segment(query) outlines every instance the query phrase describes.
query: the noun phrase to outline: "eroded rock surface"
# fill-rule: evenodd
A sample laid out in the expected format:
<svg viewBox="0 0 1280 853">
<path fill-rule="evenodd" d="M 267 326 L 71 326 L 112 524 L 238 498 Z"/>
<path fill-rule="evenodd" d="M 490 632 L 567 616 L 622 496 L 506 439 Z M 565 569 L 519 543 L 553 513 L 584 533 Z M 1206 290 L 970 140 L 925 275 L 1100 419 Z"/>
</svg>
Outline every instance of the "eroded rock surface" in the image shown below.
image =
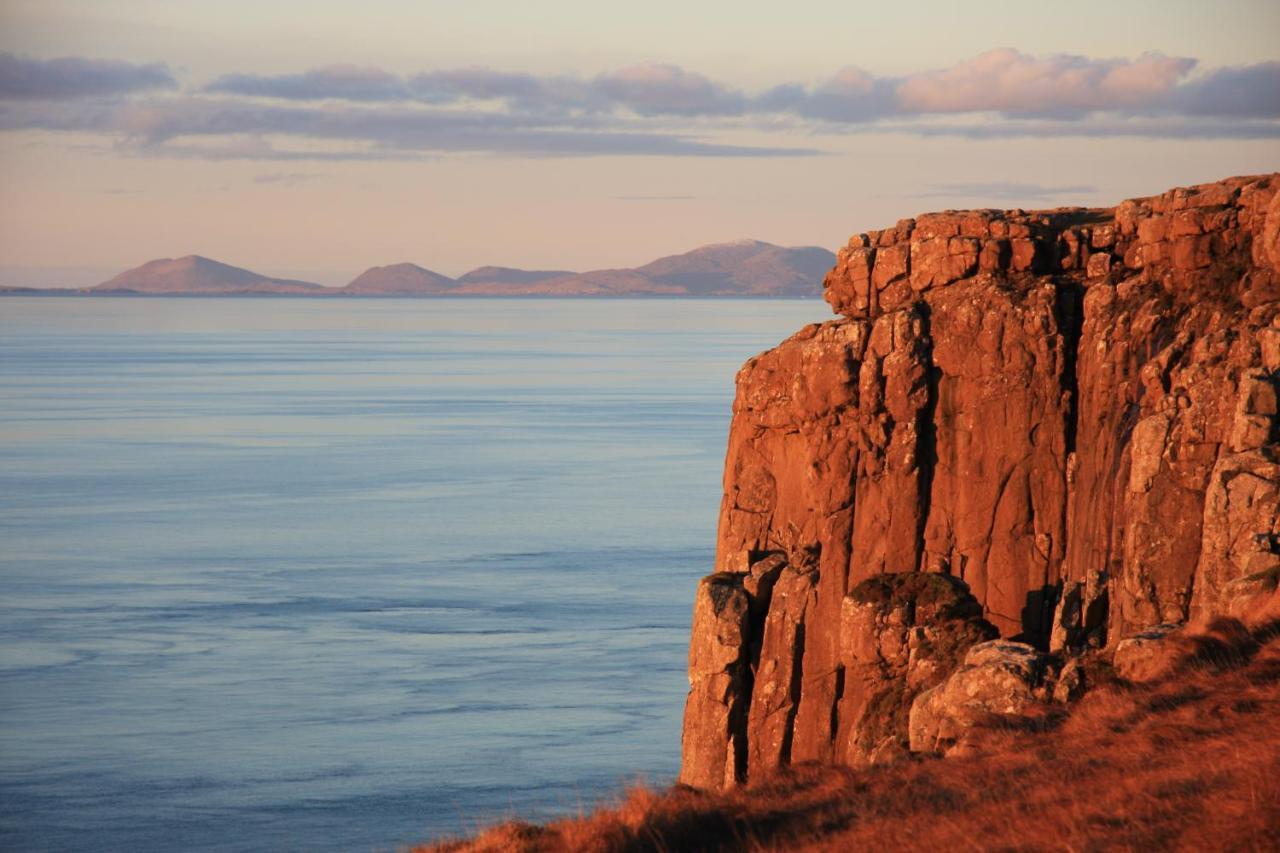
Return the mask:
<svg viewBox="0 0 1280 853">
<path fill-rule="evenodd" d="M 853 765 L 889 760 L 908 749 L 908 711 L 916 695 L 937 685 L 954 670 L 971 647 L 996 637 L 995 627 L 982 618 L 982 607 L 961 580 L 936 573 L 909 572 L 878 575 L 860 583 L 842 602 L 840 632 L 840 663 L 843 683 L 835 720 L 836 757 L 841 763 Z"/>
<path fill-rule="evenodd" d="M 680 781 L 691 786 L 710 788 L 730 785 L 742 775 L 742 754 L 746 747 L 741 722 L 747 712 L 748 692 L 748 648 L 750 603 L 740 575 L 721 573 L 704 578 L 697 589 L 689 663 L 691 690 L 687 701 Z"/>
<path fill-rule="evenodd" d="M 716 563 L 721 575 L 744 577 L 768 554 L 783 560 L 773 600 L 746 592 L 749 627 L 734 665 L 691 663 L 693 686 L 685 729 L 685 781 L 711 787 L 761 768 L 805 760 L 857 763 L 885 755 L 895 725 L 872 725 L 867 675 L 906 685 L 910 668 L 878 645 L 873 667 L 846 598 L 866 580 L 889 573 L 932 572 L 963 581 L 1001 636 L 1064 654 L 1105 646 L 1156 625 L 1207 619 L 1230 608 L 1230 584 L 1280 568 L 1280 405 L 1280 175 L 1236 178 L 1097 209 L 931 213 L 852 238 L 825 281 L 825 296 L 841 319 L 809 327 L 747 363 L 739 373 L 727 454 Z M 735 756 L 732 772 L 702 770 L 704 755 Z M 878 629 L 895 636 L 911 627 L 885 621 Z"/>
<path fill-rule="evenodd" d="M 1040 700 L 1035 693 L 1044 676 L 1044 657 L 1032 646 L 1022 643 L 995 640 L 977 645 L 969 649 L 960 667 L 941 684 L 917 696 L 909 707 L 909 741 L 911 751 L 944 755 L 965 748 L 965 736 L 976 726 L 997 717 L 1019 717 L 1030 706 Z"/>
</svg>

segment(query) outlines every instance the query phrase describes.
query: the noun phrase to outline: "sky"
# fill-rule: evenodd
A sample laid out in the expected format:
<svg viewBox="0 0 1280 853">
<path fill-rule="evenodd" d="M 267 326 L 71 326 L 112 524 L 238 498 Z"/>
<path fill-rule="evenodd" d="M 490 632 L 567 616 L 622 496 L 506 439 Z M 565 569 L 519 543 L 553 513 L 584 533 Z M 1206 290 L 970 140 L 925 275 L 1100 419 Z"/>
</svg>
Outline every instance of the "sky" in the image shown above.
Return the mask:
<svg viewBox="0 0 1280 853">
<path fill-rule="evenodd" d="M 577 270 L 632 266 L 708 243 L 746 238 L 835 249 L 852 234 L 930 209 L 1102 205 L 1175 186 L 1280 169 L 1280 4 L 1270 0 L 1223 2 L 930 3 L 647 1 L 643 3 L 361 0 L 0 0 L 0 282 L 84 286 L 152 258 L 199 254 L 266 273 L 341 284 L 369 266 L 409 261 L 452 276 L 484 264 Z"/>
</svg>

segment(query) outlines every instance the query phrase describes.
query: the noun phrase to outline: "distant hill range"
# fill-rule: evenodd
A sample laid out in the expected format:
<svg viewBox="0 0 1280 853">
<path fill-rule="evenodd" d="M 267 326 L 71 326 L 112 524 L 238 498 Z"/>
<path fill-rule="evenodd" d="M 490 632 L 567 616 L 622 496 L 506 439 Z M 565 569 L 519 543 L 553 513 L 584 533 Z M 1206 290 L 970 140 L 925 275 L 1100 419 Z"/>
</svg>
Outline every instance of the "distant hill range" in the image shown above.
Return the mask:
<svg viewBox="0 0 1280 853">
<path fill-rule="evenodd" d="M 370 268 L 340 289 L 308 282 L 275 278 L 194 255 L 173 259 L 158 259 L 126 271 L 97 286 L 76 292 L 82 294 L 392 296 L 617 296 L 756 297 L 818 297 L 823 277 L 836 261 L 832 252 L 816 247 L 781 247 L 753 239 L 700 247 L 683 254 L 664 257 L 635 269 L 607 269 L 579 273 L 565 270 L 527 270 L 490 266 L 480 267 L 455 279 L 407 262 Z M 69 293 L 27 288 L 5 288 L 0 293 Z"/>
<path fill-rule="evenodd" d="M 317 284 L 302 281 L 274 278 L 198 256 L 190 255 L 175 259 L 157 259 L 126 271 L 101 284 L 89 289 L 93 292 L 115 292 L 161 294 L 283 294 L 324 292 L 329 289 Z"/>
</svg>

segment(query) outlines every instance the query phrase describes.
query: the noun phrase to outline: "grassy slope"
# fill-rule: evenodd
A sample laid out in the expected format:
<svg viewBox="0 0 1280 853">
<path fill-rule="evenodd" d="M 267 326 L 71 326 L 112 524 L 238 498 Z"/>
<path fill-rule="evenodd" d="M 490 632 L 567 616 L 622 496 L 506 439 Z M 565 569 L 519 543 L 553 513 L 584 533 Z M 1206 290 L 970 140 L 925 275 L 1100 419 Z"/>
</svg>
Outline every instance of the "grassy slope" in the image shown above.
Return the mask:
<svg viewBox="0 0 1280 853">
<path fill-rule="evenodd" d="M 887 768 L 857 769 L 803 766 L 735 791 L 711 795 L 678 788 L 662 792 L 634 788 L 618 803 L 583 817 L 540 826 L 511 822 L 496 826 L 471 839 L 446 842 L 418 851 L 576 851 L 797 850 L 1280 850 L 1280 642 L 1275 625 L 1248 633 L 1237 623 L 1224 625 L 1194 642 L 1174 675 L 1148 686 L 1114 682 L 1095 688 L 1067 712 L 1052 712 L 1018 729 L 993 727 L 984 733 L 983 753 L 975 757 L 919 760 Z"/>
</svg>

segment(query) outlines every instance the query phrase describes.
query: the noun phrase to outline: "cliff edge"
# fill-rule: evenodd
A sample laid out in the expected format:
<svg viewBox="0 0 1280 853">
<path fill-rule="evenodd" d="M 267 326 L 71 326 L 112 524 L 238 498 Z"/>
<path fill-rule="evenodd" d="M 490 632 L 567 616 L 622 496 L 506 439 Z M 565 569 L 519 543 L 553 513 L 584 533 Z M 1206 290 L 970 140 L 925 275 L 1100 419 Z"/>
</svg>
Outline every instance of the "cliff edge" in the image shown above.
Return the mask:
<svg viewBox="0 0 1280 853">
<path fill-rule="evenodd" d="M 1091 666 L 1146 665 L 1149 651 L 1184 625 L 1252 606 L 1250 595 L 1273 593 L 1280 560 L 1280 417 L 1280 173 L 1183 188 L 1107 208 L 930 213 L 851 238 L 825 281 L 825 297 L 841 319 L 809 327 L 745 364 L 739 373 L 727 454 L 714 575 L 702 580 L 695 605 L 680 781 L 697 788 L 723 788 L 804 760 L 849 765 L 890 762 L 902 754 L 962 749 L 966 725 L 981 716 L 1021 713 L 1037 703 L 1072 700 Z"/>
</svg>

